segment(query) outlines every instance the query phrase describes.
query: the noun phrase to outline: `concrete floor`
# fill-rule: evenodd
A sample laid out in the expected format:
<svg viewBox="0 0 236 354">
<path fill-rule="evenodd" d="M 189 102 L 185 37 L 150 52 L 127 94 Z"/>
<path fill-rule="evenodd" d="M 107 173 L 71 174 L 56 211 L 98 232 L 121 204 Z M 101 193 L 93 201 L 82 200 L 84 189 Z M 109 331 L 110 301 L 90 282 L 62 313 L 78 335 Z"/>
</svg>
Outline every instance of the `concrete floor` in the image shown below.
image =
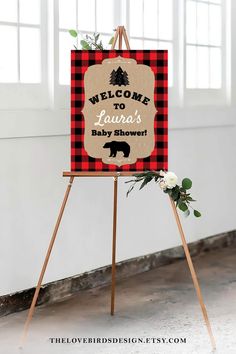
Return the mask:
<svg viewBox="0 0 236 354">
<path fill-rule="evenodd" d="M 190 353 L 204 354 L 212 352 L 206 328 L 203 321 L 200 309 L 185 260 L 176 263 L 147 272 L 122 281 L 117 284 L 116 309 L 116 314 L 113 318 L 109 315 L 110 291 L 108 287 L 98 288 L 82 292 L 76 296 L 63 302 L 43 307 L 38 307 L 32 322 L 27 342 L 23 349 L 18 348 L 18 343 L 26 316 L 26 311 L 0 318 L 0 354 L 60 354 L 64 353 L 101 354 L 164 354 L 173 353 L 177 354 Z M 217 344 L 217 354 L 236 354 L 236 338 L 235 334 L 236 324 L 236 248 L 227 248 L 198 256 L 194 261 L 200 281 L 205 302 L 212 325 Z M 186 337 L 187 344 L 149 344 L 143 343 L 121 344 L 50 344 L 49 338 L 56 337 L 71 338 L 88 337 L 99 337 L 145 338 L 147 337 L 164 338 Z"/>
</svg>

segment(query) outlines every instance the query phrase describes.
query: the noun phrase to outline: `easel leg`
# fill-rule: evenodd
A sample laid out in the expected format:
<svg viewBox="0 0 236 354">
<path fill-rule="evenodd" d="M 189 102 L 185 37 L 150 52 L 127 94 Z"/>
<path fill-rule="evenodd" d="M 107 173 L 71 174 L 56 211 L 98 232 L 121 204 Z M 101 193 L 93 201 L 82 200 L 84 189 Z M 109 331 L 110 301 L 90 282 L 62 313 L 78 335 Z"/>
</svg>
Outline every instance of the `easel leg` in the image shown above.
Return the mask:
<svg viewBox="0 0 236 354">
<path fill-rule="evenodd" d="M 75 177 L 71 176 L 69 182 L 63 201 L 57 220 L 52 237 L 50 241 L 45 259 L 43 265 L 38 281 L 37 285 L 31 305 L 29 311 L 24 327 L 23 336 L 22 335 L 21 345 L 23 345 L 25 341 L 28 331 L 31 319 L 32 319 L 39 293 L 43 279 L 48 263 L 50 256 L 56 237 L 59 227 L 63 214 L 68 198 L 74 178 Z"/>
<path fill-rule="evenodd" d="M 202 312 L 207 328 L 211 342 L 214 351 L 216 348 L 215 340 L 214 338 L 209 320 L 207 312 L 203 299 L 200 287 L 195 270 L 193 265 L 192 260 L 186 240 L 177 210 L 174 201 L 170 198 L 171 204 L 174 214 L 179 231 L 181 238 L 188 265 L 189 267 L 193 282 L 201 308 Z"/>
<path fill-rule="evenodd" d="M 113 232 L 112 251 L 112 273 L 111 292 L 111 315 L 114 315 L 115 297 L 115 286 L 116 278 L 115 280 L 116 272 L 116 239 L 117 219 L 117 193 L 118 181 L 118 177 L 115 176 L 114 179 L 114 195 L 113 214 Z"/>
</svg>

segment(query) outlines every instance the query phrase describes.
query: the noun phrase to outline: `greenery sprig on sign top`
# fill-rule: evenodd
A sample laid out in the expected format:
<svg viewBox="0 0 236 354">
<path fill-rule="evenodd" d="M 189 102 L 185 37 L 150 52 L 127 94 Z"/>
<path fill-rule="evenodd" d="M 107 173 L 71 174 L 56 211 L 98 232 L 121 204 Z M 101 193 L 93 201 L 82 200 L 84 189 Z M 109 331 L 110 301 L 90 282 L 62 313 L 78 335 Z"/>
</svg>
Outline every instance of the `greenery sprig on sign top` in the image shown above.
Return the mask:
<svg viewBox="0 0 236 354">
<path fill-rule="evenodd" d="M 140 184 L 139 190 L 143 189 L 146 185 L 152 181 L 158 184 L 161 189 L 162 189 L 164 193 L 168 194 L 175 203 L 176 207 L 178 207 L 186 216 L 190 215 L 191 208 L 195 217 L 200 217 L 201 213 L 197 210 L 193 208 L 191 204 L 196 201 L 192 197 L 190 191 L 192 185 L 192 181 L 188 178 L 183 178 L 181 185 L 178 185 L 178 177 L 172 172 L 158 171 L 160 172 L 152 171 L 144 171 L 146 172 L 134 174 L 135 179 L 130 180 L 125 183 L 131 183 L 131 184 L 127 192 L 127 197 L 137 184 Z"/>
<path fill-rule="evenodd" d="M 94 33 L 90 35 L 86 34 L 84 35 L 82 40 L 80 40 L 81 49 L 86 50 L 102 50 L 104 49 L 104 45 L 103 44 L 101 39 L 100 41 L 100 33 Z M 70 30 L 69 31 L 70 35 L 75 38 L 77 37 L 79 32 L 73 29 L 72 29 Z M 114 37 L 111 37 L 110 41 L 109 41 L 108 45 L 112 45 Z M 77 50 L 78 49 L 74 44 L 74 48 Z"/>
</svg>

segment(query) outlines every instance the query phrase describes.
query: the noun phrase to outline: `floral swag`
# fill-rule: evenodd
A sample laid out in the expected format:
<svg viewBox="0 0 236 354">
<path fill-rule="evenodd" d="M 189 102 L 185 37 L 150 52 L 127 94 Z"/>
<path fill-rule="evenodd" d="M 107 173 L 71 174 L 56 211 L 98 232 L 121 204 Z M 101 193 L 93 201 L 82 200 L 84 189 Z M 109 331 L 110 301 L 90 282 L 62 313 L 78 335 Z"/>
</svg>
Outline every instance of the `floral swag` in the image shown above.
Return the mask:
<svg viewBox="0 0 236 354">
<path fill-rule="evenodd" d="M 131 184 L 127 192 L 127 197 L 133 189 L 134 189 L 135 185 L 141 183 L 139 189 L 140 190 L 146 186 L 149 182 L 153 181 L 159 185 L 163 192 L 169 195 L 171 199 L 175 202 L 176 207 L 177 207 L 183 212 L 186 217 L 190 215 L 191 208 L 195 217 L 200 217 L 201 213 L 197 210 L 192 207 L 191 203 L 196 201 L 191 196 L 190 190 L 192 186 L 192 181 L 188 178 L 183 178 L 181 185 L 178 185 L 178 178 L 175 173 L 169 171 L 167 172 L 162 170 L 158 172 L 154 171 L 147 171 L 140 173 L 134 174 L 135 179 L 130 180 L 125 183 L 131 183 Z"/>
</svg>

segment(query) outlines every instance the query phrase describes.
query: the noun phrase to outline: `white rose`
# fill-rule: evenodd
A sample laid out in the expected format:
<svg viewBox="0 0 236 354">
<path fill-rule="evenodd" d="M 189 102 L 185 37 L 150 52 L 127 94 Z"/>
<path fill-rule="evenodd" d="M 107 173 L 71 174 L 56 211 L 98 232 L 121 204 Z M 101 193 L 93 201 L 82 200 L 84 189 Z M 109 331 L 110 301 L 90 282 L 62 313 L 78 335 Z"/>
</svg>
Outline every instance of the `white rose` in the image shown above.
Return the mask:
<svg viewBox="0 0 236 354">
<path fill-rule="evenodd" d="M 178 177 L 174 174 L 176 173 L 170 172 L 166 172 L 163 178 L 163 180 L 164 182 L 167 187 L 167 188 L 171 189 L 175 187 L 178 181 Z"/>
</svg>

